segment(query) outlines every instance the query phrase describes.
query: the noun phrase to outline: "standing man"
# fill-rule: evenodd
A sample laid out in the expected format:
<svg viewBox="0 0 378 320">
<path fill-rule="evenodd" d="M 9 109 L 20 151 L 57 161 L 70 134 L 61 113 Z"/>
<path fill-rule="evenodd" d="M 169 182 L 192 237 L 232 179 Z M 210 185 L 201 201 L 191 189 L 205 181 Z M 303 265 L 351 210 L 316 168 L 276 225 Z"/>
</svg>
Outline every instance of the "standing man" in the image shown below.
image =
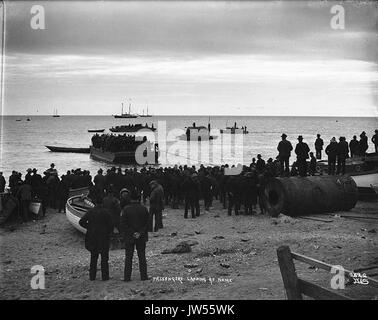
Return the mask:
<svg viewBox="0 0 378 320">
<path fill-rule="evenodd" d="M 145 253 L 146 243 L 148 240 L 149 214 L 147 208 L 139 203 L 140 196 L 136 190 L 131 191 L 131 203 L 122 209 L 120 224 L 121 231 L 124 235 L 125 247 L 125 258 L 124 277 L 124 281 L 130 281 L 131 279 L 133 254 L 136 246 L 136 248 L 139 260 L 139 266 L 141 281 L 148 280 L 147 271 L 147 265 Z"/>
<path fill-rule="evenodd" d="M 104 281 L 109 280 L 109 265 L 108 263 L 109 257 L 110 235 L 113 230 L 113 226 L 109 212 L 103 208 L 102 204 L 99 204 L 88 211 L 79 221 L 80 226 L 87 229 L 85 240 L 85 248 L 91 253 L 90 264 L 90 269 L 89 273 L 91 282 L 96 279 L 98 257 L 101 255 L 101 264 L 102 280 Z"/>
<path fill-rule="evenodd" d="M 378 153 L 378 130 L 375 130 L 375 134 L 373 136 L 371 140 L 373 143 L 375 147 L 375 153 Z"/>
<path fill-rule="evenodd" d="M 287 135 L 284 132 L 281 136 L 282 140 L 279 143 L 277 149 L 279 153 L 278 157 L 280 162 L 280 170 L 282 175 L 285 171 L 285 173 L 289 174 L 290 169 L 289 168 L 289 159 L 291 155 L 291 151 L 293 150 L 292 143 L 291 145 L 290 141 L 286 140 Z"/>
<path fill-rule="evenodd" d="M 6 181 L 3 175 L 3 172 L 0 172 L 0 193 L 3 193 L 5 189 L 6 183 Z"/>
<path fill-rule="evenodd" d="M 156 180 L 152 180 L 149 185 L 150 185 L 151 190 L 150 197 L 150 218 L 149 231 L 152 231 L 153 223 L 153 218 L 155 215 L 155 221 L 154 232 L 158 232 L 158 229 L 163 228 L 162 216 L 162 212 L 164 209 L 164 192 L 163 188 Z"/>
<path fill-rule="evenodd" d="M 23 222 L 27 222 L 29 219 L 29 208 L 32 198 L 32 189 L 28 181 L 26 181 L 22 183 L 17 192 L 16 196 L 18 199 L 21 206 L 21 215 Z"/>
<path fill-rule="evenodd" d="M 336 141 L 335 137 L 333 137 L 330 142 L 330 144 L 326 147 L 325 151 L 328 157 L 328 174 L 331 175 L 335 175 L 336 157 L 337 157 L 338 149 L 338 145 Z"/>
<path fill-rule="evenodd" d="M 349 142 L 349 146 L 351 157 L 352 158 L 356 156 L 359 156 L 359 143 L 356 135 L 354 135 L 352 140 Z"/>
<path fill-rule="evenodd" d="M 319 138 L 322 136 L 319 134 L 317 134 L 317 138 L 315 142 L 316 158 L 316 159 L 321 160 L 322 155 L 321 153 L 323 149 L 323 145 L 324 145 L 323 139 Z"/>
<path fill-rule="evenodd" d="M 307 176 L 307 159 L 309 158 L 309 154 L 310 150 L 307 144 L 303 142 L 303 138 L 300 134 L 298 137 L 298 144 L 296 145 L 295 152 L 297 156 L 297 162 L 299 174 L 302 178 L 303 177 Z"/>
<path fill-rule="evenodd" d="M 316 172 L 316 167 L 317 161 L 313 153 L 314 152 L 310 152 L 310 165 L 309 172 L 311 176 L 314 176 Z"/>
<path fill-rule="evenodd" d="M 346 141 L 345 137 L 340 137 L 339 140 L 337 151 L 337 174 L 340 174 L 340 172 L 343 176 L 345 173 L 345 163 L 349 153 L 348 143 Z"/>
<path fill-rule="evenodd" d="M 361 156 L 365 156 L 366 152 L 368 149 L 368 139 L 364 130 L 360 135 L 359 148 L 360 154 Z"/>
<path fill-rule="evenodd" d="M 103 174 L 103 170 L 100 168 L 98 171 L 96 176 L 95 176 L 93 181 L 94 183 L 95 188 L 100 199 L 102 200 L 104 196 L 104 192 L 106 181 L 105 177 Z"/>
</svg>

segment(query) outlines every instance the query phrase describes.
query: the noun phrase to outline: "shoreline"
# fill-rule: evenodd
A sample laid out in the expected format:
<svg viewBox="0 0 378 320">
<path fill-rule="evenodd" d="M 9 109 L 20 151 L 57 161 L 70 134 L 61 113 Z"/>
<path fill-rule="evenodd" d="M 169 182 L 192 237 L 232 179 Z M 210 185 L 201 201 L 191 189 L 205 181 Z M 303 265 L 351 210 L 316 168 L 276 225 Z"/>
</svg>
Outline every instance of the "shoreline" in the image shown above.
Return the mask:
<svg viewBox="0 0 378 320">
<path fill-rule="evenodd" d="M 99 272 L 96 281 L 88 281 L 89 253 L 84 247 L 84 236 L 74 229 L 67 220 L 65 214 L 49 209 L 45 219 L 20 225 L 14 229 L 10 226 L 0 229 L 1 243 L 1 263 L 0 296 L 4 299 L 196 299 L 286 299 L 275 250 L 281 245 L 288 245 L 294 251 L 331 264 L 341 265 L 350 270 L 376 264 L 378 260 L 378 253 L 375 249 L 378 244 L 378 223 L 362 219 L 358 221 L 333 217 L 331 223 L 327 223 L 288 217 L 280 215 L 277 219 L 260 215 L 246 216 L 242 215 L 229 217 L 226 210 L 222 210 L 218 201 L 214 201 L 214 207 L 209 212 L 205 212 L 201 201 L 201 216 L 196 219 L 183 219 L 183 209 L 167 209 L 162 212 L 165 216 L 163 220 L 164 228 L 155 233 L 150 233 L 146 249 L 149 281 L 140 281 L 136 254 L 134 255 L 132 281 L 128 283 L 121 282 L 124 263 L 124 250 L 110 250 L 110 280 L 106 282 L 101 281 Z M 329 287 L 330 274 L 298 264 L 296 266 L 298 272 L 306 278 Z M 46 282 L 44 290 L 33 290 L 30 286 L 30 281 L 33 275 L 30 270 L 33 265 L 42 265 L 45 269 Z M 348 213 L 356 215 L 375 213 L 377 205 L 377 200 L 360 202 Z M 171 248 L 180 242 L 193 241 L 192 252 L 184 254 L 160 254 L 164 249 Z M 360 292 L 364 288 L 352 286 L 353 290 L 347 287 L 344 294 L 359 299 L 372 299 L 371 290 L 367 293 Z M 153 277 L 182 277 L 185 281 L 154 281 Z M 223 281 L 211 283 L 187 278 L 223 279 Z"/>
</svg>

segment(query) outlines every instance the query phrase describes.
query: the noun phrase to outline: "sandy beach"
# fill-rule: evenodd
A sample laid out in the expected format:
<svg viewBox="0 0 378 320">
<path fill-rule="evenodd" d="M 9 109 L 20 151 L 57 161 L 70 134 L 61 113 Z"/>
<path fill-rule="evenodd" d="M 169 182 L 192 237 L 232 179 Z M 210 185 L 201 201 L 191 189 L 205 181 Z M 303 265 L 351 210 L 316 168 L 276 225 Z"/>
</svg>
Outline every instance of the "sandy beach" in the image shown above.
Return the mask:
<svg viewBox="0 0 378 320">
<path fill-rule="evenodd" d="M 164 229 L 151 233 L 146 252 L 150 280 L 143 282 L 139 281 L 139 272 L 136 252 L 134 258 L 132 281 L 128 283 L 123 282 L 124 250 L 120 249 L 110 251 L 110 281 L 103 282 L 99 271 L 97 280 L 91 283 L 88 276 L 89 254 L 84 247 L 84 236 L 74 229 L 67 220 L 65 214 L 49 210 L 45 219 L 16 226 L 9 225 L 1 229 L 1 277 L 0 298 L 5 299 L 228 299 L 287 299 L 277 261 L 276 249 L 282 245 L 287 245 L 294 251 L 334 265 L 341 265 L 349 270 L 378 264 L 378 220 L 354 220 L 331 216 L 318 216 L 333 222 L 323 222 L 283 216 L 276 218 L 261 215 L 247 216 L 242 215 L 229 217 L 218 201 L 214 201 L 214 208 L 205 214 L 201 202 L 201 217 L 184 220 L 183 211 L 167 208 L 164 212 Z M 296 262 L 297 273 L 305 278 L 329 288 L 331 274 Z M 344 294 L 359 299 L 373 299 L 378 297 L 378 293 L 367 286 L 346 286 Z M 33 290 L 30 285 L 32 275 L 31 267 L 35 265 L 42 265 L 45 270 L 45 290 Z M 377 212 L 377 201 L 359 203 L 348 215 L 367 216 Z M 180 254 L 161 254 L 163 250 L 173 247 L 182 241 L 190 241 L 192 252 Z"/>
</svg>

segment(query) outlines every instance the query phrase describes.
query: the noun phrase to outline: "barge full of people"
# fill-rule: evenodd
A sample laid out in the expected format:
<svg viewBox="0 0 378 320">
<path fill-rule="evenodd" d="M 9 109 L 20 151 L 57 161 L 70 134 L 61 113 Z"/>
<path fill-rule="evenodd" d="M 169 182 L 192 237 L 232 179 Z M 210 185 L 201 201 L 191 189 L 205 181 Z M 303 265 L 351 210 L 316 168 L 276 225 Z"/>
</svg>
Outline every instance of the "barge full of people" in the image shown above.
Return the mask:
<svg viewBox="0 0 378 320">
<path fill-rule="evenodd" d="M 90 148 L 90 158 L 100 161 L 117 164 L 128 164 L 151 165 L 158 164 L 159 151 L 158 144 L 149 142 L 146 136 L 139 140 L 135 136 L 129 135 L 119 135 L 107 134 L 99 135 L 97 134 L 92 137 L 92 145 Z"/>
</svg>

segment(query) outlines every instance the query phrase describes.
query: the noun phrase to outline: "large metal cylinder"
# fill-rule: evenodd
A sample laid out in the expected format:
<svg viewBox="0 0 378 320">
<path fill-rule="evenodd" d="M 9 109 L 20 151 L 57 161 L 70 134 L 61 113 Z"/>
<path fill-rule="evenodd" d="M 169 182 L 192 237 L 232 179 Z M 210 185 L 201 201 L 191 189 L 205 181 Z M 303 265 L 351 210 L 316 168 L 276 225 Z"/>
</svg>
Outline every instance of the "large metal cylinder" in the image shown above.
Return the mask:
<svg viewBox="0 0 378 320">
<path fill-rule="evenodd" d="M 267 211 L 271 216 L 276 217 L 281 213 L 290 216 L 298 216 L 340 211 L 346 211 L 351 209 L 356 205 L 358 197 L 357 186 L 353 179 L 348 176 L 313 176 L 309 177 L 272 178 L 268 182 L 264 191 L 266 202 L 266 207 Z"/>
</svg>

